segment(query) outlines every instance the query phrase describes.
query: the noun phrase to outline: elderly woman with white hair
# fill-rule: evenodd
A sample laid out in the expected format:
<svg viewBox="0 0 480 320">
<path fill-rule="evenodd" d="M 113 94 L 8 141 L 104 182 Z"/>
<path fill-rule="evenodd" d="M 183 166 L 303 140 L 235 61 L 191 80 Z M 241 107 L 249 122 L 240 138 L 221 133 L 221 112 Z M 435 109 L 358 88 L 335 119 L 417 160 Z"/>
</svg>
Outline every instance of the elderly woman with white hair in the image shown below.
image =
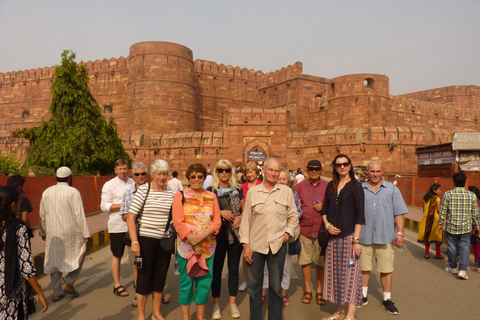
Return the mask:
<svg viewBox="0 0 480 320">
<path fill-rule="evenodd" d="M 127 218 L 128 231 L 132 242 L 131 249 L 135 256 L 142 258 L 142 267 L 138 269 L 136 290 L 138 305 L 138 320 L 145 320 L 145 311 L 146 301 L 148 294 L 152 293 L 152 317 L 156 320 L 165 319 L 161 314 L 161 303 L 166 276 L 170 262 L 171 254 L 163 251 L 159 246 L 160 241 L 163 237 L 174 197 L 174 192 L 166 187 L 167 179 L 169 171 L 169 167 L 167 162 L 163 160 L 155 160 L 150 167 L 152 182 L 141 185 L 136 192 L 129 209 L 129 214 Z M 136 222 L 136 218 L 140 213 L 139 226 L 139 234 L 137 234 Z"/>
</svg>

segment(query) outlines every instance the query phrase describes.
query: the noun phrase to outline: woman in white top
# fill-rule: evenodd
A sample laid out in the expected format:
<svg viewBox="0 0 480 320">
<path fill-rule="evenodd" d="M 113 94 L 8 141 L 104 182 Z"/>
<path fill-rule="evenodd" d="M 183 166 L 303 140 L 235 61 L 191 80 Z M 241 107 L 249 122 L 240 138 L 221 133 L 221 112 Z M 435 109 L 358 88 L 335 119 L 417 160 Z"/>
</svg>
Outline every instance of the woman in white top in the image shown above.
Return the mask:
<svg viewBox="0 0 480 320">
<path fill-rule="evenodd" d="M 142 258 L 142 267 L 138 269 L 136 290 L 138 305 L 138 320 L 145 320 L 145 311 L 146 301 L 148 294 L 152 293 L 152 317 L 156 320 L 161 320 L 165 319 L 161 314 L 161 303 L 166 276 L 170 262 L 171 254 L 163 251 L 159 245 L 164 233 L 168 219 L 174 196 L 173 190 L 167 189 L 167 178 L 169 170 L 168 162 L 162 160 L 155 160 L 150 168 L 152 179 L 150 184 L 145 184 L 139 187 L 129 209 L 129 214 L 127 218 L 128 230 L 132 242 L 131 249 L 135 256 Z M 140 214 L 139 225 L 139 234 L 137 235 L 135 221 L 138 214 Z"/>
</svg>

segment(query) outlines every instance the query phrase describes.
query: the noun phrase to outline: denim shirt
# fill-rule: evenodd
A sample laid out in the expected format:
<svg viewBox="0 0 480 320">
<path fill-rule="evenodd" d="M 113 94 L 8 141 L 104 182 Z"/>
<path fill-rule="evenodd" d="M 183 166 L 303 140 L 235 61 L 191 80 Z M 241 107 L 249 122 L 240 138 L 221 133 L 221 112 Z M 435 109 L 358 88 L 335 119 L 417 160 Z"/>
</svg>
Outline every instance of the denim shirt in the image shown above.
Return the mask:
<svg viewBox="0 0 480 320">
<path fill-rule="evenodd" d="M 367 182 L 362 183 L 365 196 L 365 224 L 362 229 L 360 238 L 360 242 L 365 245 L 378 244 L 391 244 L 395 236 L 396 227 L 394 217 L 400 215 L 409 213 L 399 189 L 392 183 L 382 180 L 381 184 L 375 194 Z"/>
</svg>

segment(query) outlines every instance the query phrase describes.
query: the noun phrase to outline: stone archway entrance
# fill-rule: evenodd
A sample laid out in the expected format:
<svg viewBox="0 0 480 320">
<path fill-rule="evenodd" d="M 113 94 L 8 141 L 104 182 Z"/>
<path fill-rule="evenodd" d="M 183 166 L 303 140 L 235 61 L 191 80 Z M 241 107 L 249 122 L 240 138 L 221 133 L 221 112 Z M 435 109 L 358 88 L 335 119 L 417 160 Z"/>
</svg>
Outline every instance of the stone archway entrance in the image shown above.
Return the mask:
<svg viewBox="0 0 480 320">
<path fill-rule="evenodd" d="M 259 163 L 263 163 L 270 155 L 270 145 L 263 141 L 257 139 L 247 143 L 244 148 L 243 157 L 244 164 L 249 163 L 247 162 L 253 161 Z"/>
</svg>

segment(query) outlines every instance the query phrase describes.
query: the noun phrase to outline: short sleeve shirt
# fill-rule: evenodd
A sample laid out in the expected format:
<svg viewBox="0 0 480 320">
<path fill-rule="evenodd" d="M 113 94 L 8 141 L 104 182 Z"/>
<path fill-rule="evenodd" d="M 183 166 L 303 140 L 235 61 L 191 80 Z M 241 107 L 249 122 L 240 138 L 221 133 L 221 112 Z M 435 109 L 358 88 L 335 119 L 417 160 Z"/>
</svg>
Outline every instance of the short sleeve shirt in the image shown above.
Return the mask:
<svg viewBox="0 0 480 320">
<path fill-rule="evenodd" d="M 367 182 L 362 183 L 365 196 L 365 224 L 362 228 L 360 239 L 361 243 L 366 245 L 377 244 L 391 244 L 395 236 L 395 222 L 394 217 L 397 215 L 406 214 L 408 211 L 400 191 L 393 183 L 383 181 L 375 194 Z"/>
<path fill-rule="evenodd" d="M 313 207 L 315 201 L 323 203 L 325 195 L 327 184 L 325 180 L 320 179 L 318 183 L 314 186 L 310 179 L 306 179 L 295 186 L 294 191 L 297 191 L 301 204 L 302 218 L 300 222 L 300 234 L 306 237 L 316 238 L 322 222 L 321 213 L 316 211 Z"/>
</svg>

